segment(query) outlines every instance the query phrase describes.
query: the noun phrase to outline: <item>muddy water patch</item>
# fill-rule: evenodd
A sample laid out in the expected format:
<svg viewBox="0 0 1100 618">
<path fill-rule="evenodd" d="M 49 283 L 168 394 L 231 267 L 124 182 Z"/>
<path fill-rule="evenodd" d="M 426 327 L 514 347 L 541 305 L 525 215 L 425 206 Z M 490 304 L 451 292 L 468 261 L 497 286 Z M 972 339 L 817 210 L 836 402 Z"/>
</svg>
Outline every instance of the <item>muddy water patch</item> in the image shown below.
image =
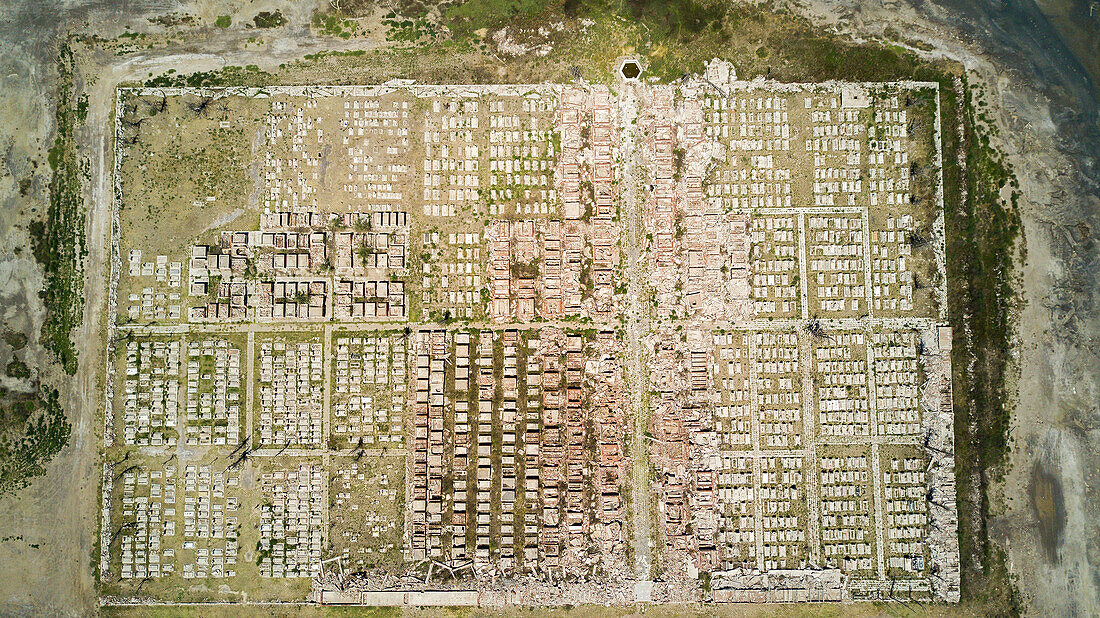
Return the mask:
<svg viewBox="0 0 1100 618">
<path fill-rule="evenodd" d="M 1060 559 L 1060 552 L 1066 518 L 1061 478 L 1038 463 L 1033 470 L 1029 490 L 1029 494 L 1033 512 L 1039 524 L 1040 540 L 1046 558 L 1049 563 L 1057 563 Z"/>
</svg>

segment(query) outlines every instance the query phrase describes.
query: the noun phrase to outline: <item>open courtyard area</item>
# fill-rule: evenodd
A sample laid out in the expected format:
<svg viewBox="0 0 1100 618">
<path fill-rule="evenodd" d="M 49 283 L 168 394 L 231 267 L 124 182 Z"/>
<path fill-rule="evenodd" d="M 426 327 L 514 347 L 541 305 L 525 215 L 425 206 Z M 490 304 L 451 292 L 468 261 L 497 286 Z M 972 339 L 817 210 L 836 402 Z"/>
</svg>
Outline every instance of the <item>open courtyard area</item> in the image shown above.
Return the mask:
<svg viewBox="0 0 1100 618">
<path fill-rule="evenodd" d="M 624 58 L 614 84 L 430 85 L 395 79 L 380 85 L 211 88 L 119 88 L 115 110 L 114 211 L 111 246 L 99 571 L 104 604 L 287 601 L 379 605 L 531 605 L 874 600 L 959 601 L 960 573 L 945 245 L 939 85 L 934 82 L 740 82 L 732 65 L 717 60 L 669 85 L 646 78 L 643 59 Z"/>
</svg>

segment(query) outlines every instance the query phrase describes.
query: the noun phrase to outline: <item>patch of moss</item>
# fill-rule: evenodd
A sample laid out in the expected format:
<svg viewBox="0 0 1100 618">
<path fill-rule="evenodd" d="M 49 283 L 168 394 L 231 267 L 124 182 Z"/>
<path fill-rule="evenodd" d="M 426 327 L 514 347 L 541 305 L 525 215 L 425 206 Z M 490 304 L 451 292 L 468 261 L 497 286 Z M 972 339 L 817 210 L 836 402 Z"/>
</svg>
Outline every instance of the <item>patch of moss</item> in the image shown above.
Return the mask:
<svg viewBox="0 0 1100 618">
<path fill-rule="evenodd" d="M 444 23 L 459 36 L 469 36 L 483 28 L 493 28 L 505 25 L 516 26 L 520 22 L 534 18 L 548 17 L 560 11 L 561 3 L 542 0 L 470 0 L 449 6 L 444 11 Z"/>
<path fill-rule="evenodd" d="M 23 349 L 26 345 L 28 340 L 26 335 L 17 331 L 8 329 L 3 332 L 3 339 L 13 350 L 17 351 Z"/>
<path fill-rule="evenodd" d="M 323 35 L 339 37 L 345 39 L 349 39 L 358 27 L 358 23 L 350 19 L 345 19 L 336 14 L 319 12 L 314 13 L 311 23 L 314 29 Z"/>
<path fill-rule="evenodd" d="M 13 358 L 6 367 L 6 375 L 13 378 L 22 379 L 29 377 L 30 373 L 28 366 L 24 362 L 17 358 Z"/>
<path fill-rule="evenodd" d="M 260 11 L 252 20 L 257 28 L 276 28 L 285 25 L 288 21 L 279 9 L 273 12 L 267 11 Z"/>
</svg>

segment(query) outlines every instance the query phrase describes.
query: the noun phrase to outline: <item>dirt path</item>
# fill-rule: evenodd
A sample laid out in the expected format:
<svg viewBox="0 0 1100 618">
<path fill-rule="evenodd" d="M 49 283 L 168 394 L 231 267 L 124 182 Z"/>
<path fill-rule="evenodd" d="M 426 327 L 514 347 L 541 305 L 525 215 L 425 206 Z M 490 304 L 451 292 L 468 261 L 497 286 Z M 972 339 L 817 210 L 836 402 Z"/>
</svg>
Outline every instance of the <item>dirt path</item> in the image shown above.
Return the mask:
<svg viewBox="0 0 1100 618">
<path fill-rule="evenodd" d="M 642 587 L 635 593 L 639 600 L 648 600 L 649 593 L 645 583 L 651 579 L 652 559 L 651 555 L 652 525 L 650 518 L 651 493 L 650 470 L 647 439 L 649 416 L 646 402 L 648 377 L 645 365 L 644 338 L 649 331 L 648 308 L 641 306 L 648 280 L 640 244 L 643 237 L 640 218 L 642 205 L 637 199 L 637 187 L 641 180 L 641 170 L 636 167 L 637 150 L 634 120 L 637 116 L 637 102 L 632 84 L 623 84 L 619 93 L 620 123 L 624 131 L 621 156 L 623 165 L 621 178 L 624 184 L 622 202 L 626 216 L 627 238 L 631 241 L 623 246 L 626 251 L 629 306 L 627 318 L 627 370 L 631 408 L 634 425 L 630 443 L 632 526 L 636 576 Z"/>
</svg>

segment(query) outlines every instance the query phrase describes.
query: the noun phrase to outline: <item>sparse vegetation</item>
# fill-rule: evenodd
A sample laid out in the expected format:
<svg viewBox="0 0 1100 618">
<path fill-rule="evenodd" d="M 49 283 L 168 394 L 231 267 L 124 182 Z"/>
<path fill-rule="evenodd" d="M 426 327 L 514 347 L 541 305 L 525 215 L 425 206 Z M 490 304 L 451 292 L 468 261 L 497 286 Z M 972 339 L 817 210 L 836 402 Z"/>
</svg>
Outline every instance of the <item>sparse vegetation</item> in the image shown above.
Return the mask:
<svg viewBox="0 0 1100 618">
<path fill-rule="evenodd" d="M 539 265 L 539 261 L 537 258 L 527 262 L 511 262 L 510 267 L 511 278 L 538 278 L 540 270 Z"/>
<path fill-rule="evenodd" d="M 170 14 L 149 18 L 150 23 L 154 23 L 169 27 L 188 25 L 194 22 L 195 18 L 193 15 L 177 13 L 170 13 Z"/>
<path fill-rule="evenodd" d="M 272 74 L 262 71 L 256 65 L 249 65 L 244 67 L 236 66 L 229 66 L 217 71 L 204 72 L 200 71 L 187 74 L 175 74 L 171 69 L 162 75 L 154 77 L 144 82 L 145 87 L 209 87 L 233 85 L 249 85 L 258 86 L 268 84 L 275 78 Z"/>
<path fill-rule="evenodd" d="M 345 19 L 337 15 L 329 13 L 315 12 L 311 23 L 314 29 L 324 35 L 338 37 L 345 39 L 351 39 L 358 26 L 357 21 L 350 19 Z"/>
<path fill-rule="evenodd" d="M 29 227 L 34 254 L 44 271 L 44 287 L 41 293 L 46 309 L 46 317 L 42 327 L 42 344 L 52 352 L 68 375 L 75 374 L 77 367 L 77 353 L 70 334 L 81 321 L 83 309 L 83 259 L 86 252 L 84 237 L 84 209 L 82 183 L 85 173 L 78 155 L 74 133 L 77 121 L 73 96 L 73 56 L 69 47 L 62 47 L 58 58 L 59 92 L 55 113 L 56 137 L 48 157 L 52 173 L 49 189 L 49 201 L 44 219 L 32 222 Z"/>
<path fill-rule="evenodd" d="M 18 395 L 8 394 L 0 398 L 0 496 L 26 486 L 30 479 L 45 472 L 45 465 L 68 443 L 71 427 L 62 411 L 57 390 L 50 390 L 38 395 Z"/>
<path fill-rule="evenodd" d="M 949 313 L 953 329 L 953 372 L 958 500 L 964 595 L 1000 614 L 1020 614 L 1019 600 L 1008 573 L 1004 549 L 990 539 L 987 524 L 991 511 L 989 485 L 1002 469 L 1008 450 L 1009 411 L 1005 380 L 1010 369 L 1011 317 L 1016 308 L 1014 261 L 1021 228 L 1016 203 L 1018 189 L 1005 159 L 990 146 L 989 131 L 978 120 L 975 105 L 968 89 L 965 100 L 957 101 L 953 90 L 941 91 L 941 97 L 951 103 L 943 109 L 944 127 L 954 127 L 962 121 L 967 144 L 959 144 L 954 131 L 944 131 L 944 162 L 956 160 L 959 149 L 963 148 L 968 171 L 964 177 L 956 165 L 945 166 L 945 192 L 956 198 L 947 213 Z M 968 199 L 961 203 L 956 199 L 965 184 Z M 1010 200 L 1001 199 L 1001 189 L 1011 187 Z"/>
</svg>

